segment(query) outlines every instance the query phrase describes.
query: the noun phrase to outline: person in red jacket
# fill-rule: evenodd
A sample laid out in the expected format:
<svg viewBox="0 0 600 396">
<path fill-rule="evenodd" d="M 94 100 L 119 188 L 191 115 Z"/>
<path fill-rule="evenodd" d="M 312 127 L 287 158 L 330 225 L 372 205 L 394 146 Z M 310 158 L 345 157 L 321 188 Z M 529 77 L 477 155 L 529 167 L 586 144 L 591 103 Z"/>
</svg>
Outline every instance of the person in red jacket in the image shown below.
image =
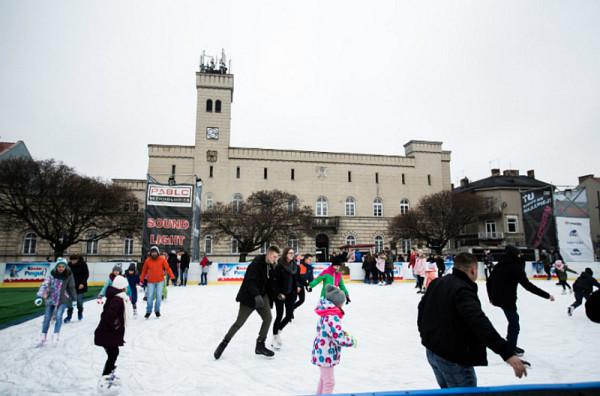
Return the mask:
<svg viewBox="0 0 600 396">
<path fill-rule="evenodd" d="M 160 317 L 160 308 L 162 296 L 165 272 L 166 272 L 171 280 L 176 279 L 165 257 L 160 255 L 159 248 L 156 246 L 152 246 L 150 250 L 150 256 L 145 259 L 140 277 L 140 283 L 147 279 L 147 292 L 146 290 L 147 301 L 145 318 L 148 319 L 152 313 L 155 294 L 156 296 L 156 303 L 154 307 L 154 311 L 157 318 Z"/>
</svg>

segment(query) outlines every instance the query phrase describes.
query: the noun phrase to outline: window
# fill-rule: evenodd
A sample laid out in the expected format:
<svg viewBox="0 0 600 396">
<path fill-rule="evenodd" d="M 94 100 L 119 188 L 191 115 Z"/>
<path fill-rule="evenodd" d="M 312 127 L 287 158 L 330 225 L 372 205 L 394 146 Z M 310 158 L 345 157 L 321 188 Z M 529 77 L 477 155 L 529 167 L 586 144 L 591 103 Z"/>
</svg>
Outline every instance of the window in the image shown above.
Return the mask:
<svg viewBox="0 0 600 396">
<path fill-rule="evenodd" d="M 29 255 L 30 254 L 36 254 L 37 242 L 37 236 L 34 232 L 29 232 L 24 235 L 23 246 L 23 254 Z"/>
<path fill-rule="evenodd" d="M 486 221 L 485 225 L 486 229 L 486 233 L 491 234 L 495 234 L 496 232 L 496 223 L 492 221 Z"/>
<path fill-rule="evenodd" d="M 265 181 L 268 177 L 268 168 L 264 168 L 264 176 L 263 174 Z"/>
<path fill-rule="evenodd" d="M 350 171 L 348 171 L 348 182 L 352 182 L 352 172 Z"/>
<path fill-rule="evenodd" d="M 205 253 L 207 255 L 212 254 L 213 246 L 213 239 L 211 235 L 208 235 L 204 237 Z"/>
<path fill-rule="evenodd" d="M 206 209 L 211 209 L 213 206 L 213 197 L 212 193 L 207 193 L 206 196 Z"/>
<path fill-rule="evenodd" d="M 176 166 L 177 165 L 173 164 L 171 169 L 171 173 L 168 180 L 168 184 L 171 185 L 175 185 L 176 183 L 175 178 L 176 170 Z"/>
<path fill-rule="evenodd" d="M 401 241 L 401 248 L 404 255 L 408 255 L 410 253 L 411 247 L 411 240 L 409 239 L 404 239 L 402 240 Z"/>
<path fill-rule="evenodd" d="M 373 202 L 373 216 L 378 217 L 382 217 L 383 215 L 383 203 L 381 199 L 382 198 L 375 198 L 375 199 Z"/>
<path fill-rule="evenodd" d="M 298 240 L 296 236 L 294 235 L 290 235 L 288 239 L 288 246 L 293 249 L 296 254 L 298 253 Z"/>
<path fill-rule="evenodd" d="M 127 236 L 124 241 L 124 255 L 128 256 L 133 255 L 133 248 L 134 240 L 132 236 Z"/>
<path fill-rule="evenodd" d="M 404 186 L 406 184 L 406 180 L 405 175 L 406 174 L 402 173 L 401 178 L 401 182 Z"/>
<path fill-rule="evenodd" d="M 355 200 L 353 197 L 347 197 L 345 203 L 345 215 L 348 216 L 355 216 L 356 209 L 356 205 Z"/>
<path fill-rule="evenodd" d="M 94 231 L 87 233 L 86 240 L 87 238 L 86 245 L 86 254 L 91 255 L 97 255 L 98 253 L 98 246 L 99 242 L 96 238 L 97 235 L 95 231 Z"/>
<path fill-rule="evenodd" d="M 236 213 L 240 213 L 239 212 L 243 203 L 243 198 L 241 194 L 239 193 L 235 193 L 232 200 L 233 211 Z"/>
<path fill-rule="evenodd" d="M 231 253 L 234 254 L 239 254 L 239 244 L 237 239 L 233 238 L 231 240 Z"/>
<path fill-rule="evenodd" d="M 432 186 L 430 185 L 432 185 L 431 176 L 429 173 L 427 176 L 428 185 Z"/>
<path fill-rule="evenodd" d="M 400 214 L 404 214 L 408 213 L 410 207 L 408 199 L 405 198 L 401 200 L 400 205 Z"/>
<path fill-rule="evenodd" d="M 206 112 L 212 112 L 213 104 L 212 100 L 210 99 L 209 98 L 206 102 Z"/>
<path fill-rule="evenodd" d="M 288 213 L 291 214 L 297 211 L 298 207 L 298 201 L 296 197 L 293 197 L 288 200 Z"/>
<path fill-rule="evenodd" d="M 239 165 L 236 169 L 236 178 L 239 179 L 240 177 L 240 169 Z"/>
<path fill-rule="evenodd" d="M 173 176 L 174 177 L 176 173 L 176 166 L 177 165 L 173 164 L 171 170 L 171 176 Z"/>
<path fill-rule="evenodd" d="M 328 202 L 326 197 L 321 196 L 317 199 L 316 206 L 316 216 L 328 216 Z"/>
<path fill-rule="evenodd" d="M 356 243 L 356 238 L 352 235 L 348 235 L 346 238 L 346 245 L 355 245 Z"/>
<path fill-rule="evenodd" d="M 209 168 L 209 177 L 212 178 L 213 178 L 213 168 L 212 164 Z"/>
<path fill-rule="evenodd" d="M 215 105 L 215 112 L 217 113 L 221 113 L 221 100 L 216 100 Z"/>
<path fill-rule="evenodd" d="M 261 245 L 260 250 L 260 254 L 266 254 L 266 252 L 269 246 L 269 243 L 267 242 L 265 242 Z"/>
<path fill-rule="evenodd" d="M 378 184 L 379 182 L 379 175 L 377 171 L 375 174 L 375 183 Z"/>
<path fill-rule="evenodd" d="M 295 180 L 295 169 L 292 168 L 291 170 L 291 174 L 290 177 L 291 175 L 291 180 Z"/>
<path fill-rule="evenodd" d="M 378 253 L 382 252 L 383 250 L 384 240 L 382 236 L 376 236 L 374 241 L 375 245 L 375 252 Z"/>
<path fill-rule="evenodd" d="M 518 231 L 518 217 L 513 215 L 509 216 L 506 216 L 507 232 L 510 233 L 517 233 Z"/>
</svg>

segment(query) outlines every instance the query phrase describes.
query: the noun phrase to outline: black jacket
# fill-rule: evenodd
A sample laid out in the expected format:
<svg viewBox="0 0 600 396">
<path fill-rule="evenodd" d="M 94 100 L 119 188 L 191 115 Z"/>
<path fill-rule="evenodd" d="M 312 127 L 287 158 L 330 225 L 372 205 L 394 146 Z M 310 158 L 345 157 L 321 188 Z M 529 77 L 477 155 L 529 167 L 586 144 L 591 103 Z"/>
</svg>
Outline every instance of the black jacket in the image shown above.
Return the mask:
<svg viewBox="0 0 600 396">
<path fill-rule="evenodd" d="M 177 266 L 178 262 L 177 255 L 174 253 L 169 253 L 168 256 L 167 261 L 170 267 L 173 272 L 177 272 Z"/>
<path fill-rule="evenodd" d="M 498 263 L 494 268 L 487 282 L 488 297 L 493 305 L 503 308 L 512 309 L 516 309 L 517 293 L 517 287 L 520 283 L 526 290 L 543 298 L 549 299 L 551 295 L 530 282 L 526 275 L 524 267 L 525 263 L 514 251 L 507 249 L 507 253 Z"/>
<path fill-rule="evenodd" d="M 186 269 L 189 269 L 190 259 L 190 257 L 188 253 L 183 253 L 181 256 L 180 263 L 180 267 L 182 271 Z"/>
<path fill-rule="evenodd" d="M 280 263 L 275 266 L 273 273 L 274 281 L 275 287 L 276 285 L 275 295 L 281 293 L 287 296 L 295 296 L 297 293 L 297 288 L 300 287 L 301 283 L 299 272 L 299 269 L 295 263 L 293 263 L 292 267 L 295 267 L 295 272 L 293 275 L 290 271 L 286 270 L 282 263 Z"/>
<path fill-rule="evenodd" d="M 590 295 L 585 304 L 586 314 L 590 320 L 596 323 L 600 323 L 600 290 L 596 290 L 595 292 Z"/>
<path fill-rule="evenodd" d="M 276 285 L 274 284 L 273 269 L 270 264 L 266 263 L 265 255 L 260 255 L 255 257 L 248 267 L 241 286 L 235 300 L 251 308 L 255 308 L 255 297 L 259 295 L 261 296 L 268 295 L 272 306 L 272 303 L 275 296 Z"/>
<path fill-rule="evenodd" d="M 455 268 L 452 274 L 437 279 L 431 282 L 419 305 L 417 323 L 423 345 L 437 355 L 452 362 L 469 366 L 487 366 L 486 346 L 506 360 L 515 353 L 509 343 L 500 336 L 482 310 L 477 293 L 477 285 L 463 272 Z"/>
<path fill-rule="evenodd" d="M 587 295 L 591 294 L 593 290 L 593 285 L 600 289 L 600 284 L 593 276 L 588 273 L 584 271 L 576 280 L 573 285 L 573 289 L 576 291 L 580 291 Z"/>
<path fill-rule="evenodd" d="M 88 286 L 87 282 L 89 277 L 89 270 L 87 265 L 85 261 L 80 258 L 77 264 L 73 265 L 74 264 L 69 263 L 69 267 L 72 271 L 75 283 L 75 287 L 77 294 L 82 294 L 88 291 Z M 83 284 L 85 286 L 81 289 L 79 289 L 79 285 Z"/>
<path fill-rule="evenodd" d="M 125 304 L 122 298 L 117 295 L 120 291 L 109 285 L 106 292 L 107 299 L 105 303 L 99 324 L 94 333 L 94 341 L 95 345 L 106 347 L 116 347 L 124 345 L 125 322 L 124 317 Z"/>
</svg>

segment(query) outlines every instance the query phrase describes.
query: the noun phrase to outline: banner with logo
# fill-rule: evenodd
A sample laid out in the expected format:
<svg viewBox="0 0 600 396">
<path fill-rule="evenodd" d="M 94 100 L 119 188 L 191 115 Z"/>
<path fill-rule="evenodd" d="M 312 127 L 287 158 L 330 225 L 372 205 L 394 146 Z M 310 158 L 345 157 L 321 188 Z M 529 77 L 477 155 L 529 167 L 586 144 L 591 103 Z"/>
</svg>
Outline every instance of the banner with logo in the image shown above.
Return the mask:
<svg viewBox="0 0 600 396">
<path fill-rule="evenodd" d="M 554 222 L 552 188 L 546 188 L 534 190 L 521 193 L 523 218 L 523 224 L 527 246 L 531 248 L 538 249 L 544 248 L 549 249 L 557 246 L 556 233 Z"/>
<path fill-rule="evenodd" d="M 246 273 L 248 266 L 251 263 L 218 263 L 217 266 L 218 273 L 217 280 L 220 281 L 242 281 Z"/>
<path fill-rule="evenodd" d="M 146 197 L 143 244 L 143 259 L 151 246 L 157 245 L 161 251 L 182 250 L 190 252 L 193 224 L 193 207 L 194 185 L 167 185 L 155 183 L 148 183 Z"/>
<path fill-rule="evenodd" d="M 593 247 L 590 230 L 590 222 L 589 218 L 581 218 L 557 217 L 556 219 L 560 252 L 563 258 L 567 262 L 593 262 L 594 258 Z"/>
<path fill-rule="evenodd" d="M 50 271 L 50 263 L 46 262 L 30 262 L 26 263 L 6 263 L 4 278 L 4 283 L 29 282 L 39 282 L 43 281 Z"/>
</svg>

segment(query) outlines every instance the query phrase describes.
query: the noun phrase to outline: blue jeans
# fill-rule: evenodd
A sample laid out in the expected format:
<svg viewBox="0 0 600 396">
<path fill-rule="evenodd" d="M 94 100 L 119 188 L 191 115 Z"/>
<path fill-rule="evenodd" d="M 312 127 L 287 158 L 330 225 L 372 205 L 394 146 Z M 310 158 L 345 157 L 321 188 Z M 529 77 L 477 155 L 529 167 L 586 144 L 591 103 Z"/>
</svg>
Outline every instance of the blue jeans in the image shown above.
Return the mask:
<svg viewBox="0 0 600 396">
<path fill-rule="evenodd" d="M 201 274 L 201 278 L 200 285 L 207 285 L 207 277 L 208 273 L 206 273 L 202 272 Z"/>
<path fill-rule="evenodd" d="M 79 316 L 81 316 L 83 312 L 83 303 L 84 295 L 83 293 L 81 294 L 77 294 L 76 303 L 77 301 L 77 308 Z M 69 305 L 67 309 L 67 315 L 68 319 L 71 319 L 74 310 L 72 305 Z"/>
<path fill-rule="evenodd" d="M 427 348 L 426 353 L 428 361 L 432 368 L 438 384 L 442 388 L 469 387 L 477 387 L 477 380 L 474 368 L 471 366 L 467 366 L 451 362 L 437 355 L 428 349 Z"/>
<path fill-rule="evenodd" d="M 160 312 L 160 307 L 162 299 L 163 285 L 164 281 L 159 282 L 155 283 L 148 282 L 146 294 L 147 298 L 147 302 L 146 313 L 152 313 L 153 306 L 154 302 L 154 298 L 156 297 L 156 303 L 154 307 L 154 312 Z"/>
<path fill-rule="evenodd" d="M 517 342 L 519 333 L 520 332 L 519 317 L 517 310 L 508 308 L 502 308 L 506 317 L 508 321 L 507 336 L 506 338 L 509 344 L 514 348 L 517 346 Z"/>
<path fill-rule="evenodd" d="M 50 324 L 51 319 L 54 312 L 56 309 L 56 320 L 54 328 L 54 333 L 59 333 L 63 322 L 62 318 L 65 310 L 68 306 L 65 304 L 60 304 L 58 307 L 54 305 L 47 303 L 45 310 L 42 329 L 42 333 L 47 334 Z"/>
</svg>

